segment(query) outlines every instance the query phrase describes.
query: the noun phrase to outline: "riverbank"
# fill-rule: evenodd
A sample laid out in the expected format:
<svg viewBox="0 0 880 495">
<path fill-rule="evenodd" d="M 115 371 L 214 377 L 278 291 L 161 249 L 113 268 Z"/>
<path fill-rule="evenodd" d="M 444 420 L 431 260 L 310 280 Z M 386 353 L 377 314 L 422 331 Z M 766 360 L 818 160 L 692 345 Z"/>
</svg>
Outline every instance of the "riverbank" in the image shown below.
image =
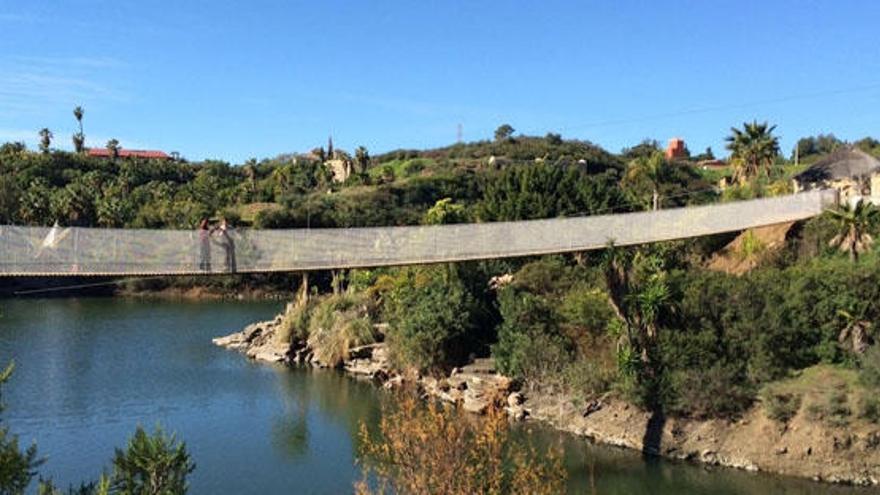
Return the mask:
<svg viewBox="0 0 880 495">
<path fill-rule="evenodd" d="M 415 386 L 422 395 L 453 403 L 472 413 L 480 413 L 493 404 L 501 405 L 514 420 L 535 420 L 603 444 L 623 447 L 666 458 L 811 479 L 816 481 L 867 486 L 880 484 L 880 428 L 866 422 L 838 423 L 823 421 L 815 407 L 798 408 L 785 422 L 771 419 L 760 401 L 736 420 L 703 420 L 669 417 L 644 411 L 610 394 L 583 405 L 563 394 L 532 390 L 520 390 L 519 384 L 497 373 L 491 359 L 479 359 L 440 378 L 399 372 L 391 367 L 386 346 L 382 343 L 351 348 L 341 367 L 351 376 L 372 380 L 380 386 L 390 389 L 407 384 Z M 240 351 L 252 359 L 295 366 L 328 367 L 305 342 L 283 343 L 276 338 L 276 329 L 282 324 L 283 316 L 279 315 L 274 319 L 249 325 L 241 331 L 213 340 L 216 345 Z"/>
</svg>

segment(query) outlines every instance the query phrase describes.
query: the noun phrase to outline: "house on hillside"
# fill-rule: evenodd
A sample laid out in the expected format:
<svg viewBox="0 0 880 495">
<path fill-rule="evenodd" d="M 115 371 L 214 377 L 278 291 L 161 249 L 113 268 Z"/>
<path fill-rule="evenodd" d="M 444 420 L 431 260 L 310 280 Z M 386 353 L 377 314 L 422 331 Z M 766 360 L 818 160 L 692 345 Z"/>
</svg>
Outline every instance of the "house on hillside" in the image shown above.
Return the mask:
<svg viewBox="0 0 880 495">
<path fill-rule="evenodd" d="M 173 159 L 171 158 L 173 157 L 162 151 L 154 150 L 132 150 L 120 148 L 118 151 L 118 158 L 125 158 L 158 159 L 167 160 Z M 87 151 L 88 156 L 102 158 L 111 158 L 111 151 L 105 148 L 89 148 Z"/>
<path fill-rule="evenodd" d="M 839 191 L 841 201 L 854 201 L 858 198 L 865 198 L 880 204 L 880 160 L 855 147 L 843 147 L 829 154 L 793 178 L 793 187 L 795 192 L 821 188 L 832 188 Z"/>
<path fill-rule="evenodd" d="M 683 139 L 679 138 L 671 138 L 664 153 L 667 160 L 672 160 L 685 159 L 690 156 L 689 152 Z"/>
</svg>

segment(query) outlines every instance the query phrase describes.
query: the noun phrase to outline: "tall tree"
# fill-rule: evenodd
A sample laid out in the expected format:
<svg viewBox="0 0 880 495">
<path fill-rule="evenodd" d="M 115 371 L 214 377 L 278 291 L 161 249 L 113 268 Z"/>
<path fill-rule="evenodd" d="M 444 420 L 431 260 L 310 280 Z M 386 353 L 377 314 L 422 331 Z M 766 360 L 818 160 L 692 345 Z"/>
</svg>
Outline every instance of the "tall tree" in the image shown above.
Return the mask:
<svg viewBox="0 0 880 495">
<path fill-rule="evenodd" d="M 48 153 L 51 145 L 51 142 L 54 137 L 52 132 L 48 128 L 44 128 L 39 131 L 40 141 L 40 150 L 44 153 Z"/>
<path fill-rule="evenodd" d="M 371 158 L 367 149 L 363 146 L 359 146 L 355 151 L 355 163 L 358 169 L 358 173 L 361 174 L 366 173 L 367 170 L 370 164 Z"/>
<path fill-rule="evenodd" d="M 85 139 L 83 130 L 82 119 L 84 114 L 84 110 L 81 106 L 77 106 L 73 111 L 74 116 L 77 121 L 79 129 L 78 132 L 73 135 L 72 139 L 75 150 L 78 153 L 83 152 Z"/>
<path fill-rule="evenodd" d="M 251 158 L 244 165 L 242 169 L 246 178 L 247 178 L 249 191 L 251 195 L 254 195 L 256 191 L 256 168 L 257 164 L 256 159 Z"/>
<path fill-rule="evenodd" d="M 494 137 L 496 141 L 503 141 L 511 137 L 515 131 L 513 127 L 508 124 L 502 124 L 495 130 Z"/>
<path fill-rule="evenodd" d="M 645 181 L 650 185 L 652 192 L 652 197 L 651 204 L 654 211 L 658 210 L 660 205 L 660 199 L 659 190 L 664 177 L 668 168 L 668 164 L 663 153 L 655 150 L 650 156 L 641 156 L 631 161 L 628 166 L 626 171 L 625 180 L 631 183 L 637 183 L 641 181 Z"/>
<path fill-rule="evenodd" d="M 757 177 L 763 172 L 767 176 L 779 153 L 779 145 L 778 138 L 772 134 L 776 127 L 775 125 L 771 126 L 766 122 L 760 124 L 754 120 L 752 123 L 743 123 L 743 129 L 731 128 L 732 134 L 726 138 L 727 143 L 726 148 L 731 151 L 731 156 L 735 169 L 735 179 L 742 183 Z"/>
<path fill-rule="evenodd" d="M 831 241 L 831 245 L 837 247 L 842 251 L 847 252 L 853 261 L 858 261 L 859 254 L 867 250 L 873 243 L 873 239 L 869 232 L 880 222 L 880 211 L 872 204 L 860 199 L 857 204 L 853 207 L 848 204 L 828 211 L 836 226 L 837 233 Z"/>
<path fill-rule="evenodd" d="M 120 148 L 118 139 L 111 139 L 107 142 L 106 147 L 110 154 L 113 159 L 117 159 L 119 155 L 119 150 Z"/>
</svg>

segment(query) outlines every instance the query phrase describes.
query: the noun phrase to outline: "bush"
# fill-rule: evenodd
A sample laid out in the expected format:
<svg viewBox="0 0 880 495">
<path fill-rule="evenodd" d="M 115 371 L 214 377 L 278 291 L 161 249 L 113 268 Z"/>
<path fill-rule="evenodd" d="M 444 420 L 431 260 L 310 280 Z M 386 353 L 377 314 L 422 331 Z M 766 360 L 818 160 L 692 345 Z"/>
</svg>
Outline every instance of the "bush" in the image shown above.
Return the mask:
<svg viewBox="0 0 880 495">
<path fill-rule="evenodd" d="M 16 494 L 23 493 L 36 473 L 36 469 L 43 461 L 37 457 L 37 449 L 35 444 L 24 450 L 20 449 L 17 436 L 10 433 L 7 427 L 0 427 L 0 493 Z M 15 366 L 11 362 L 0 374 L 0 397 L 2 397 L 2 388 L 11 376 Z M 4 410 L 3 405 L 0 401 L 0 411 Z"/>
<path fill-rule="evenodd" d="M 580 358 L 564 367 L 562 373 L 563 385 L 567 391 L 580 400 L 589 400 L 610 390 L 615 382 L 617 375 L 616 369 L 606 363 L 588 359 Z"/>
<path fill-rule="evenodd" d="M 364 295 L 341 294 L 327 297 L 316 304 L 309 319 L 308 328 L 308 343 L 319 362 L 326 366 L 333 367 L 339 366 L 348 356 L 348 351 L 353 347 L 376 342 L 376 335 L 371 317 L 372 301 Z"/>
<path fill-rule="evenodd" d="M 880 423 L 880 399 L 873 396 L 863 396 L 860 401 L 859 408 L 859 417 L 875 424 Z"/>
<path fill-rule="evenodd" d="M 542 298 L 527 292 L 520 291 L 513 287 L 506 287 L 499 294 L 499 307 L 502 318 L 498 333 L 498 342 L 491 348 L 499 370 L 508 375 L 545 384 L 558 378 L 563 369 L 573 359 L 573 349 L 571 343 L 566 341 L 560 333 L 558 318 L 550 304 Z"/>
<path fill-rule="evenodd" d="M 801 403 L 801 398 L 800 394 L 767 392 L 763 397 L 763 401 L 765 412 L 769 418 L 779 422 L 786 423 L 792 419 L 800 409 Z"/>
<path fill-rule="evenodd" d="M 111 483 L 113 492 L 124 494 L 185 494 L 188 488 L 186 477 L 196 468 L 186 449 L 185 443 L 177 441 L 174 435 L 167 435 L 158 427 L 153 435 L 147 434 L 140 426 L 130 440 L 125 450 L 117 449 L 113 462 L 113 472 Z"/>
<path fill-rule="evenodd" d="M 849 422 L 852 411 L 848 404 L 848 399 L 846 391 L 835 391 L 812 403 L 806 408 L 808 418 L 814 421 L 823 421 L 827 424 L 833 427 L 845 427 Z"/>
<path fill-rule="evenodd" d="M 863 385 L 875 391 L 880 390 L 880 347 L 876 346 L 871 346 L 861 357 L 859 361 L 860 366 L 859 377 L 859 382 Z"/>
<path fill-rule="evenodd" d="M 278 343 L 292 343 L 296 341 L 302 341 L 308 338 L 308 331 L 310 316 L 315 304 L 310 298 L 309 300 L 292 302 L 287 305 L 281 321 L 276 330 L 275 338 Z"/>
<path fill-rule="evenodd" d="M 706 369 L 700 368 L 690 368 L 672 371 L 664 384 L 661 400 L 665 405 L 666 410 L 673 413 L 699 418 L 723 417 L 729 418 L 738 416 L 750 406 L 754 399 L 754 391 L 737 364 L 720 362 Z"/>
<path fill-rule="evenodd" d="M 481 421 L 470 421 L 434 402 L 425 407 L 413 397 L 402 398 L 396 409 L 386 408 L 383 412 L 379 431 L 372 434 L 361 424 L 359 456 L 364 468 L 364 479 L 356 484 L 356 493 L 364 495 L 371 493 L 389 493 L 466 495 L 485 493 L 526 494 L 548 494 L 563 493 L 565 486 L 565 472 L 559 452 L 551 450 L 544 456 L 540 456 L 533 447 L 511 437 L 505 412 L 492 407 Z M 375 483 L 375 492 L 371 487 Z"/>
<path fill-rule="evenodd" d="M 468 359 L 470 353 L 480 351 L 477 329 L 481 311 L 476 299 L 451 265 L 402 269 L 391 282 L 390 292 L 385 295 L 386 314 L 391 318 L 387 338 L 393 361 L 401 367 L 411 367 L 424 371 L 439 370 L 462 364 Z"/>
</svg>

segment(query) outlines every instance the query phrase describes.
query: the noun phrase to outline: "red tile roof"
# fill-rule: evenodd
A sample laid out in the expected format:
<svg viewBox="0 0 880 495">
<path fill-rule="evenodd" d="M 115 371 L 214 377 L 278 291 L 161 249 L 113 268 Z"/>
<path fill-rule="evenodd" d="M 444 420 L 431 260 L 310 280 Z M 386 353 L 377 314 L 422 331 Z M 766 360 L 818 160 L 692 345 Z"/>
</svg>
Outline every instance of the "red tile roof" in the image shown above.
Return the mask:
<svg viewBox="0 0 880 495">
<path fill-rule="evenodd" d="M 165 152 L 156 150 L 133 150 L 120 148 L 117 155 L 122 158 L 134 158 L 157 159 L 168 159 L 172 158 Z M 105 148 L 89 148 L 87 152 L 89 156 L 109 158 L 111 155 L 109 150 Z"/>
</svg>

